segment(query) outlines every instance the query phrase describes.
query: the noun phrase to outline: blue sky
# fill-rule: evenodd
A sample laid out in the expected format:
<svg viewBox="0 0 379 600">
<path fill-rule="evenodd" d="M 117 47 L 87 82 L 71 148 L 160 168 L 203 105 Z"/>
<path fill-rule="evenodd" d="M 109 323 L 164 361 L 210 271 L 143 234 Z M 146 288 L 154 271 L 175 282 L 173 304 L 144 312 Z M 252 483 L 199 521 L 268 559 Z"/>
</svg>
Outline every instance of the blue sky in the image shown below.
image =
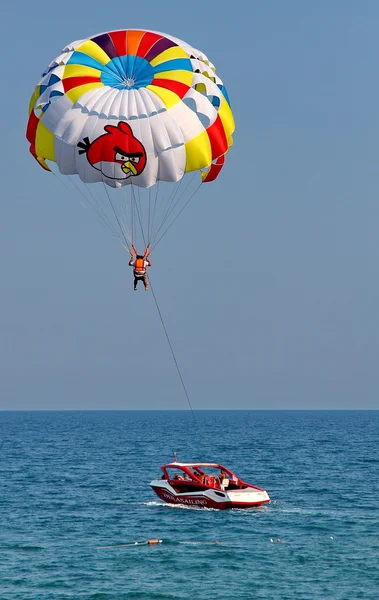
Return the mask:
<svg viewBox="0 0 379 600">
<path fill-rule="evenodd" d="M 167 32 L 204 51 L 214 63 L 229 92 L 236 121 L 235 142 L 219 180 L 203 188 L 156 250 L 151 277 L 194 409 L 376 409 L 379 389 L 378 248 L 379 213 L 378 40 L 379 5 L 376 1 L 322 0 L 316 3 L 299 0 L 234 1 L 202 4 L 144 1 L 142 11 L 115 11 L 113 5 L 99 0 L 62 3 L 41 8 L 22 0 L 2 6 L 2 145 L 0 152 L 2 179 L 0 231 L 1 272 L 0 349 L 0 409 L 188 409 L 151 294 L 133 292 L 128 256 L 74 194 L 70 194 L 54 177 L 44 172 L 29 154 L 25 134 L 28 100 L 43 70 L 68 42 L 110 29 L 143 28 Z"/>
</svg>

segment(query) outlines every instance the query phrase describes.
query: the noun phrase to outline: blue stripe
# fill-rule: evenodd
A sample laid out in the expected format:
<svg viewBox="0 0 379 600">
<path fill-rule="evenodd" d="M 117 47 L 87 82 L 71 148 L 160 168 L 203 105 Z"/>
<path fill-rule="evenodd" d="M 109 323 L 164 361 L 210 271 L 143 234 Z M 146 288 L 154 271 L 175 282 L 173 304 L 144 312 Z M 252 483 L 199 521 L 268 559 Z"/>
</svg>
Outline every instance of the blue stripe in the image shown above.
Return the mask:
<svg viewBox="0 0 379 600">
<path fill-rule="evenodd" d="M 128 59 L 128 68 L 127 72 L 130 77 L 134 76 L 134 72 L 137 65 L 138 67 L 138 63 L 136 66 L 136 59 L 137 57 L 133 55 L 127 55 Z"/>
<path fill-rule="evenodd" d="M 48 86 L 50 86 L 61 81 L 60 77 L 54 74 L 52 74 L 49 79 Z"/>
<path fill-rule="evenodd" d="M 111 62 L 112 62 L 115 70 L 120 78 L 122 80 L 125 76 L 126 71 L 125 70 L 125 62 L 123 59 L 126 57 L 116 57 L 114 58 L 113 58 Z M 107 67 L 110 64 L 108 63 Z"/>
<path fill-rule="evenodd" d="M 223 85 L 219 84 L 218 85 L 218 86 L 220 90 L 224 96 L 230 107 L 230 100 L 226 89 Z"/>
<path fill-rule="evenodd" d="M 41 75 L 41 77 L 44 77 L 50 72 L 58 66 L 58 65 L 54 64 L 56 65 L 53 65 L 47 68 Z"/>
<path fill-rule="evenodd" d="M 114 60 L 112 60 L 105 65 L 106 70 L 111 73 L 114 75 L 112 76 L 120 77 L 120 73 L 115 64 L 114 65 Z M 104 68 L 103 70 L 105 70 Z"/>
<path fill-rule="evenodd" d="M 113 58 L 106 66 L 106 70 L 104 70 L 101 76 L 101 80 L 104 85 L 120 89 L 137 89 L 148 86 L 154 78 L 153 67 L 143 58 L 132 55 L 123 55 L 125 56 Z"/>
<path fill-rule="evenodd" d="M 50 99 L 53 97 L 62 96 L 66 95 L 64 93 L 57 90 L 53 90 L 49 95 L 49 102 L 46 104 L 45 105 L 42 109 L 43 113 L 44 111 L 45 113 L 51 104 L 51 102 Z"/>
<path fill-rule="evenodd" d="M 50 94 L 49 98 L 50 97 L 61 96 L 66 95 L 62 92 L 57 90 L 53 90 Z"/>
<path fill-rule="evenodd" d="M 154 74 L 161 72 L 175 70 L 183 70 L 192 72 L 193 68 L 190 59 L 181 58 L 179 59 L 173 59 L 162 63 L 154 67 L 153 68 Z"/>
<path fill-rule="evenodd" d="M 107 68 L 105 66 L 93 58 L 84 53 L 78 52 L 74 52 L 66 64 L 71 64 L 82 65 L 103 71 Z"/>
<path fill-rule="evenodd" d="M 220 98 L 219 100 L 218 96 L 210 96 L 211 102 L 212 104 L 215 108 L 219 108 L 220 106 Z"/>
</svg>

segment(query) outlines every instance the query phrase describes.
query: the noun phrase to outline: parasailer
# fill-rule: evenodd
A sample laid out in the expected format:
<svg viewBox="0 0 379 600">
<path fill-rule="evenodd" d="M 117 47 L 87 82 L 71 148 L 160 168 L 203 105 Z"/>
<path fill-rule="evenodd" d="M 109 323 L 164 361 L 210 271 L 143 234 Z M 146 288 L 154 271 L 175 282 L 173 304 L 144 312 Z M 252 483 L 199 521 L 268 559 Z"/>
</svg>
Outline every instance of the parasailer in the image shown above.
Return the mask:
<svg viewBox="0 0 379 600">
<path fill-rule="evenodd" d="M 136 292 L 138 283 L 140 280 L 144 285 L 146 292 L 148 289 L 147 268 L 151 266 L 151 262 L 148 258 L 149 252 L 149 248 L 146 248 L 144 255 L 140 255 L 135 252 L 134 246 L 132 246 L 131 254 L 131 258 L 129 262 L 129 266 L 133 266 L 134 282 L 134 289 Z"/>
<path fill-rule="evenodd" d="M 225 156 L 232 144 L 234 120 L 225 86 L 205 54 L 176 38 L 162 33 L 142 30 L 118 30 L 103 33 L 68 44 L 44 72 L 31 98 L 26 136 L 30 144 L 30 151 L 44 169 L 50 171 L 49 163 L 57 163 L 57 175 L 78 176 L 82 184 L 74 184 L 99 217 L 130 253 L 134 246 L 143 245 L 153 250 L 202 184 L 216 179 L 225 162 Z M 134 267 L 134 288 L 141 279 L 147 289 L 146 268 L 151 265 L 147 256 L 133 254 L 130 264 Z M 192 174 L 194 183 L 182 183 L 187 174 Z"/>
</svg>

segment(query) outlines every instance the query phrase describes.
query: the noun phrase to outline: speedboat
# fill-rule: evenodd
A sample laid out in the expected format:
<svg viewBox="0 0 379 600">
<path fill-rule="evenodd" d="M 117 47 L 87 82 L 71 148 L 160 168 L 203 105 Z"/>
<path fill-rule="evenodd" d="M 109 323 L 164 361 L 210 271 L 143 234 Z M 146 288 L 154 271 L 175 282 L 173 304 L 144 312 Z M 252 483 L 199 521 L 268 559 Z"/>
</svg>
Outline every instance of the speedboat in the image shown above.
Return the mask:
<svg viewBox="0 0 379 600">
<path fill-rule="evenodd" d="M 161 466 L 162 476 L 150 482 L 150 485 L 159 498 L 170 504 L 180 504 L 189 506 L 219 509 L 257 507 L 270 501 L 268 493 L 263 489 L 254 485 L 244 482 L 229 469 L 217 463 L 183 463 L 175 461 Z"/>
</svg>

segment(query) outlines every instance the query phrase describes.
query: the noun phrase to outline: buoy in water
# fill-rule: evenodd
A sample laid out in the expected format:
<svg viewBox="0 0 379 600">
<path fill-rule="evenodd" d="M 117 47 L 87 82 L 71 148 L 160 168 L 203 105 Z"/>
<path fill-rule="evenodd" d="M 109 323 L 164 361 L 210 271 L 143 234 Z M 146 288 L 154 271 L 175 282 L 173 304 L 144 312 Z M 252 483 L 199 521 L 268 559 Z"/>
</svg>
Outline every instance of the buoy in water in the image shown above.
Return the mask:
<svg viewBox="0 0 379 600">
<path fill-rule="evenodd" d="M 147 539 L 147 544 L 150 545 L 152 545 L 162 543 L 162 540 L 156 539 L 149 539 L 148 541 Z"/>
</svg>

